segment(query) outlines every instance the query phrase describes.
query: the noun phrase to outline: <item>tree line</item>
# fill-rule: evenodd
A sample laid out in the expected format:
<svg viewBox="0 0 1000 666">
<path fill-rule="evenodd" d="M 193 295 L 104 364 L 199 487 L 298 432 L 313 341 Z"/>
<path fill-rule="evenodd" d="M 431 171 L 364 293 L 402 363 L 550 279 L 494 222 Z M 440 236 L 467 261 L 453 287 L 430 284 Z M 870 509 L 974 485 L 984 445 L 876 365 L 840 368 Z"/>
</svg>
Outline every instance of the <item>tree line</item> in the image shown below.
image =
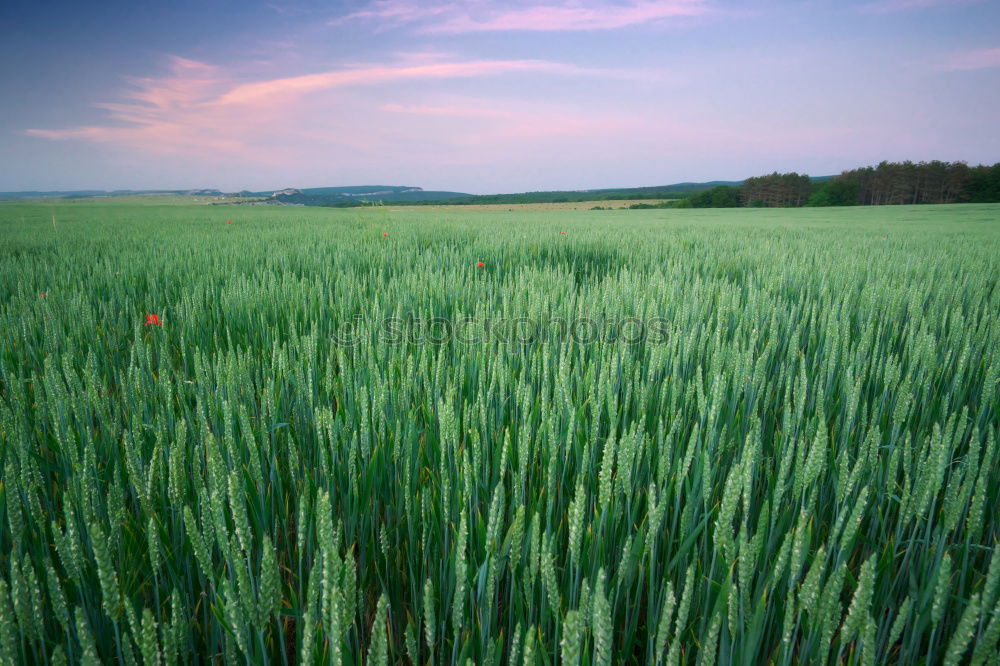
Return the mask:
<svg viewBox="0 0 1000 666">
<path fill-rule="evenodd" d="M 676 201 L 664 202 L 661 207 L 700 208 L 733 207 L 780 207 L 825 206 L 972 203 L 1000 202 L 1000 163 L 989 166 L 982 165 L 971 167 L 963 162 L 935 162 L 881 162 L 877 166 L 852 169 L 828 179 L 812 179 L 803 173 L 777 173 L 748 179 L 738 186 L 718 186 Z"/>
</svg>

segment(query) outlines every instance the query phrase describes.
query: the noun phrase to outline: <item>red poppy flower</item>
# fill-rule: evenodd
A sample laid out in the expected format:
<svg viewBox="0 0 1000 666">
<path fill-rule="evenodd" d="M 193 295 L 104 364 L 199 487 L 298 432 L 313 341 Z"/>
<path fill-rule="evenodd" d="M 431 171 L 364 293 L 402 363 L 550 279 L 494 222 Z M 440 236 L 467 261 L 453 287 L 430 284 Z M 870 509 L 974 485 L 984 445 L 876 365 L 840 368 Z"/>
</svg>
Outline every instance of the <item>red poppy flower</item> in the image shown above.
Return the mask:
<svg viewBox="0 0 1000 666">
<path fill-rule="evenodd" d="M 46 292 L 42 292 L 39 296 L 43 299 L 47 298 L 47 294 Z"/>
<path fill-rule="evenodd" d="M 384 237 L 388 237 L 388 233 L 384 233 L 383 235 Z"/>
<path fill-rule="evenodd" d="M 477 263 L 478 268 L 479 267 L 483 267 L 485 266 L 484 262 L 481 261 Z"/>
<path fill-rule="evenodd" d="M 566 233 L 567 232 L 563 231 L 559 233 L 561 233 L 561 235 L 566 235 Z"/>
<path fill-rule="evenodd" d="M 231 219 L 230 219 L 228 220 L 227 221 L 227 225 L 231 225 Z"/>
<path fill-rule="evenodd" d="M 145 323 L 145 326 L 162 326 L 162 323 L 158 315 L 154 314 L 149 314 Z"/>
</svg>

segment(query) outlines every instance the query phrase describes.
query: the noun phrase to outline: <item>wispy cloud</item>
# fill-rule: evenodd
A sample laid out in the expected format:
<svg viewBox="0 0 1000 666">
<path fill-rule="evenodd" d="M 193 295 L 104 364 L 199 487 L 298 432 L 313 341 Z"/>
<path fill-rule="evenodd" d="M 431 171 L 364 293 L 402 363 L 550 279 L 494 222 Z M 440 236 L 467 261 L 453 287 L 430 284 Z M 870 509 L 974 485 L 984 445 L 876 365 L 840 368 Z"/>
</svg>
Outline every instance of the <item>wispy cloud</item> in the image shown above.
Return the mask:
<svg viewBox="0 0 1000 666">
<path fill-rule="evenodd" d="M 362 66 L 313 74 L 240 84 L 227 91 L 212 103 L 222 105 L 247 103 L 258 99 L 300 94 L 347 86 L 365 86 L 410 79 L 442 79 L 480 77 L 507 73 L 526 72 L 575 75 L 582 74 L 592 74 L 597 71 L 566 64 L 537 60 L 478 60 L 462 62 L 443 62 L 414 65 Z"/>
<path fill-rule="evenodd" d="M 231 133 L 217 131 L 221 124 L 237 120 L 204 113 L 204 106 L 225 83 L 219 68 L 203 63 L 171 55 L 168 61 L 168 74 L 160 77 L 128 78 L 133 88 L 124 101 L 99 103 L 94 106 L 108 112 L 110 124 L 82 126 L 58 129 L 26 129 L 28 135 L 53 140 L 78 140 L 125 145 L 167 153 L 202 152 L 220 150 L 240 152 L 244 143 Z"/>
<path fill-rule="evenodd" d="M 432 33 L 463 33 L 493 31 L 586 31 L 615 29 L 685 17 L 697 16 L 709 12 L 706 0 L 632 0 L 624 3 L 585 1 L 570 1 L 545 3 L 523 2 L 504 6 L 483 2 L 416 3 L 405 0 L 376 0 L 369 8 L 349 14 L 330 22 L 335 25 L 355 20 L 377 21 L 382 27 L 418 24 L 420 31 Z"/>
<path fill-rule="evenodd" d="M 1000 68 L 1000 47 L 996 48 L 987 48 L 954 53 L 943 61 L 938 68 L 943 71 L 956 71 Z"/>
<path fill-rule="evenodd" d="M 359 65 L 312 74 L 256 81 L 241 80 L 235 71 L 173 56 L 165 76 L 129 79 L 134 89 L 121 101 L 98 103 L 109 115 L 108 123 L 64 128 L 33 128 L 25 131 L 29 135 L 50 140 L 75 140 L 102 143 L 156 153 L 206 157 L 243 157 L 272 164 L 317 150 L 317 141 L 373 152 L 385 135 L 371 114 L 377 112 L 415 116 L 453 116 L 530 126 L 533 112 L 498 111 L 495 104 L 484 102 L 475 107 L 448 104 L 392 104 L 377 99 L 396 89 L 386 85 L 419 80 L 456 80 L 499 76 L 507 74 L 537 76 L 616 76 L 614 70 L 593 70 L 560 63 L 538 60 L 439 60 L 419 57 L 392 64 Z M 555 124 L 551 114 L 544 119 L 547 124 Z"/>
</svg>

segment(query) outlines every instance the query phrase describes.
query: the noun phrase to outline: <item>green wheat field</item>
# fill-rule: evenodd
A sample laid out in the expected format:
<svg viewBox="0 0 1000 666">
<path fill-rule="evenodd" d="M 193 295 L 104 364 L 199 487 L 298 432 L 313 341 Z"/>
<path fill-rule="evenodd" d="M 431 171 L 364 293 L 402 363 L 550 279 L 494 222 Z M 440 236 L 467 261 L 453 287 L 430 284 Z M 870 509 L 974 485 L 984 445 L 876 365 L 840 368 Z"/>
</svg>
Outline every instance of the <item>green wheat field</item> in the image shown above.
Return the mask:
<svg viewBox="0 0 1000 666">
<path fill-rule="evenodd" d="M 1 663 L 472 664 L 996 664 L 1000 659 L 1000 432 L 1000 205 L 863 208 L 524 212 L 197 206 L 92 203 L 0 206 L 0 659 Z"/>
</svg>

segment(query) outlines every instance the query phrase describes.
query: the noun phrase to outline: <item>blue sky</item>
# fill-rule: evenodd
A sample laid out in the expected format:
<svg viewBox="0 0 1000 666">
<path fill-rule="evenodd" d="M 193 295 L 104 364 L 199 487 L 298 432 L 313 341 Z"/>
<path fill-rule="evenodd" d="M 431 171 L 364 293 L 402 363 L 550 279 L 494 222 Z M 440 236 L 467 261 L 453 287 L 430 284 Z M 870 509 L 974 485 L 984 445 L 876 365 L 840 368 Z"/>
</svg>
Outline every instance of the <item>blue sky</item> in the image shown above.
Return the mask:
<svg viewBox="0 0 1000 666">
<path fill-rule="evenodd" d="M 990 1 L 880 0 L 737 3 L 720 0 L 673 0 L 466 2 L 229 2 L 6 2 L 0 6 L 0 190 L 217 187 L 225 190 L 360 184 L 395 184 L 483 193 L 527 190 L 652 185 L 688 180 L 737 179 L 778 170 L 824 175 L 886 159 L 1000 161 L 1000 3 Z"/>
</svg>

